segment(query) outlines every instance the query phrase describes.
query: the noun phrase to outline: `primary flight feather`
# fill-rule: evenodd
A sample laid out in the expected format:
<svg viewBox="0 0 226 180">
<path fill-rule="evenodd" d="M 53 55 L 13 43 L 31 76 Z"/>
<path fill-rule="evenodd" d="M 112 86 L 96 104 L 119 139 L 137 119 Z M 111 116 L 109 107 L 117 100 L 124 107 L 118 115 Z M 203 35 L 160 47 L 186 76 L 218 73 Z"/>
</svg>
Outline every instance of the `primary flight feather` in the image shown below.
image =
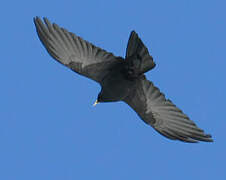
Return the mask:
<svg viewBox="0 0 226 180">
<path fill-rule="evenodd" d="M 213 142 L 211 135 L 205 134 L 203 130 L 197 127 L 195 123 L 169 100 L 166 99 L 163 93 L 148 80 L 147 80 L 144 73 L 154 68 L 155 64 L 147 49 L 135 31 L 131 32 L 127 47 L 125 59 L 121 57 L 117 57 L 110 53 L 102 49 L 97 47 L 54 23 L 50 23 L 47 18 L 44 18 L 44 23 L 39 17 L 35 17 L 34 21 L 39 38 L 50 55 L 56 60 L 79 74 L 94 80 L 100 84 L 102 88 L 94 105 L 100 102 L 110 102 L 123 101 L 133 108 L 143 121 L 151 126 L 162 135 L 170 139 L 193 143 L 200 141 Z"/>
</svg>

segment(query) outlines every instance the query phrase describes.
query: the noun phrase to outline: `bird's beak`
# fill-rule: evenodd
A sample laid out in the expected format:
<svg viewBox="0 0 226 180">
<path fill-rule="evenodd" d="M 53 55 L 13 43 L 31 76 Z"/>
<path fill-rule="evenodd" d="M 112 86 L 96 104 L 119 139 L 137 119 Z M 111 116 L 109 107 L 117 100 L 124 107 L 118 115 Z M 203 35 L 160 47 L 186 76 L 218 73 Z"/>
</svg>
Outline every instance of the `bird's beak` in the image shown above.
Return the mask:
<svg viewBox="0 0 226 180">
<path fill-rule="evenodd" d="M 99 103 L 97 99 L 93 105 L 94 106 L 95 106 Z"/>
</svg>

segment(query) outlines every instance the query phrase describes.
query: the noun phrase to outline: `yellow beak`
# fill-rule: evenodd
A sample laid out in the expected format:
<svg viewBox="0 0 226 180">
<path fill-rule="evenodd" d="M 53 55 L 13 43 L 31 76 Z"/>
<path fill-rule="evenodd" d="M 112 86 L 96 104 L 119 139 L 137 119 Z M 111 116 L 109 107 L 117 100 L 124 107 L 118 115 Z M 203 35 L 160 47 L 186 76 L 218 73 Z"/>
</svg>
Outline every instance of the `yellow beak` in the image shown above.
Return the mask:
<svg viewBox="0 0 226 180">
<path fill-rule="evenodd" d="M 94 106 L 95 106 L 99 103 L 97 99 L 93 105 Z"/>
</svg>

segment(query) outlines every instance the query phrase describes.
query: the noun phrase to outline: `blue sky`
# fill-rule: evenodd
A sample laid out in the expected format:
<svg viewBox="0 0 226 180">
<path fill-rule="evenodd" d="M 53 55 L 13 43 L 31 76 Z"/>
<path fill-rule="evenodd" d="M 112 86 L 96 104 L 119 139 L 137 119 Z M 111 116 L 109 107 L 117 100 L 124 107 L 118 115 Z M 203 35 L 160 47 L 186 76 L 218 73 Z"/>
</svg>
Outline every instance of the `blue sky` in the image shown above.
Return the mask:
<svg viewBox="0 0 226 180">
<path fill-rule="evenodd" d="M 172 179 L 176 180 L 205 179 L 226 179 L 225 164 L 226 159 L 225 126 L 226 79 L 225 81 L 226 54 L 225 44 L 226 40 L 225 1 L 200 0 L 192 1 L 184 0 L 162 1 L 143 1 L 120 0 L 108 1 L 101 0 L 93 1 L 78 0 L 52 1 L 9 1 L 4 2 L 1 6 L 0 16 L 1 24 L 1 43 L 0 80 L 1 84 L 0 119 L 0 180 L 53 180 L 96 179 L 121 180 L 153 179 L 157 180 Z M 147 78 L 151 80 L 180 108 L 205 131 L 212 134 L 215 142 L 210 143 L 186 144 L 164 138 L 140 120 L 134 111 L 122 102 L 116 103 L 100 104 L 94 108 L 92 105 L 100 90 L 100 86 L 93 81 L 74 73 L 53 60 L 48 54 L 38 39 L 33 22 L 33 16 L 46 17 L 96 45 L 120 56 L 124 56 L 130 30 L 136 30 L 154 58 L 157 65 L 155 69 L 147 73 Z"/>
</svg>

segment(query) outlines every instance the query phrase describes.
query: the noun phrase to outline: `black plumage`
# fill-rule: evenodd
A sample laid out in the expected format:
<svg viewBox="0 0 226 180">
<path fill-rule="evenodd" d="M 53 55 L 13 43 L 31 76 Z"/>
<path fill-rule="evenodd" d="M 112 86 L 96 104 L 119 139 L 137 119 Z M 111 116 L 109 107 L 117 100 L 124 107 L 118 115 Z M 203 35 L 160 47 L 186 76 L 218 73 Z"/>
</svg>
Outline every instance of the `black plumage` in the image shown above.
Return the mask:
<svg viewBox="0 0 226 180">
<path fill-rule="evenodd" d="M 162 135 L 170 139 L 183 141 L 186 142 L 196 142 L 200 141 L 213 142 L 211 135 L 205 134 L 203 130 L 197 127 L 195 123 L 169 100 L 166 99 L 163 93 L 148 80 L 145 77 L 144 73 L 154 68 L 155 64 L 147 49 L 135 31 L 132 31 L 128 42 L 125 59 L 121 57 L 117 57 L 110 53 L 102 49 L 95 46 L 63 28 L 49 22 L 47 18 L 44 18 L 44 24 L 40 18 L 36 17 L 35 16 L 34 21 L 39 38 L 50 55 L 56 60 L 79 74 L 92 79 L 99 83 L 102 87 L 97 99 L 97 102 L 106 102 L 123 101 L 133 108 L 143 121 L 151 126 Z"/>
</svg>

